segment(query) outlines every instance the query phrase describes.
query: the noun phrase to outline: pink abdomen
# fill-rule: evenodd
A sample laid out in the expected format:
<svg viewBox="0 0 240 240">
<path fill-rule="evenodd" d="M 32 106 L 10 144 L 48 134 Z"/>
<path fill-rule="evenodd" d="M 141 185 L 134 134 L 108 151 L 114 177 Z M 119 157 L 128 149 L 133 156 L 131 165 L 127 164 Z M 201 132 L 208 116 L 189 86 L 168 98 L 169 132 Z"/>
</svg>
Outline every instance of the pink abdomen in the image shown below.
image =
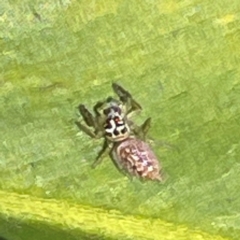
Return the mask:
<svg viewBox="0 0 240 240">
<path fill-rule="evenodd" d="M 125 170 L 128 174 L 144 179 L 146 179 L 162 181 L 161 171 L 161 167 L 157 158 L 153 152 L 150 148 L 148 144 L 139 139 L 133 138 L 128 138 L 123 141 L 115 145 L 110 155 L 114 161 L 115 161 L 119 168 Z"/>
</svg>

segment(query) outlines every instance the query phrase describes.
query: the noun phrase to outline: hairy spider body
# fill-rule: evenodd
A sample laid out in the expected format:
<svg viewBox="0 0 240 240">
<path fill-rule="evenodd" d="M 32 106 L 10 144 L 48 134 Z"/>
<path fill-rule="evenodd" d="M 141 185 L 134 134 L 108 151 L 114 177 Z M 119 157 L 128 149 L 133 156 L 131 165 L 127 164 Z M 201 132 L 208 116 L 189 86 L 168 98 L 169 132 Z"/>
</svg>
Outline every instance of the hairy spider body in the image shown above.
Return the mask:
<svg viewBox="0 0 240 240">
<path fill-rule="evenodd" d="M 97 103 L 94 107 L 95 117 L 88 111 L 84 105 L 79 105 L 79 111 L 88 128 L 77 121 L 76 123 L 78 127 L 92 138 L 104 138 L 104 142 L 102 150 L 99 153 L 93 165 L 93 168 L 100 163 L 102 159 L 102 155 L 107 151 L 119 170 L 122 170 L 129 175 L 138 177 L 142 179 L 145 179 L 162 181 L 161 168 L 157 159 L 157 158 L 147 143 L 144 142 L 145 136 L 150 126 L 150 118 L 147 119 L 140 127 L 134 124 L 128 117 L 131 112 L 141 109 L 141 106 L 134 100 L 128 92 L 118 85 L 114 83 L 112 87 L 119 97 L 119 101 L 111 97 L 109 97 L 106 101 Z M 94 132 L 90 131 L 88 127 L 94 128 Z"/>
</svg>

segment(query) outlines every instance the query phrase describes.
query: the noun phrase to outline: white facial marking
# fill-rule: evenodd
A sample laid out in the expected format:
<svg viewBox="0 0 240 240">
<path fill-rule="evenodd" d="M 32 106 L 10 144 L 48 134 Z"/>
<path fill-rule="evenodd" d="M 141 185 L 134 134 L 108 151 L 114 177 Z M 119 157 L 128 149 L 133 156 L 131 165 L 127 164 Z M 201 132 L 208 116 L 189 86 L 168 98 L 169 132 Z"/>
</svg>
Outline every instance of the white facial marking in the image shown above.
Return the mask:
<svg viewBox="0 0 240 240">
<path fill-rule="evenodd" d="M 113 132 L 116 127 L 115 121 L 114 120 L 110 120 L 111 127 L 109 130 L 108 127 L 105 131 L 108 133 L 113 133 Z"/>
</svg>

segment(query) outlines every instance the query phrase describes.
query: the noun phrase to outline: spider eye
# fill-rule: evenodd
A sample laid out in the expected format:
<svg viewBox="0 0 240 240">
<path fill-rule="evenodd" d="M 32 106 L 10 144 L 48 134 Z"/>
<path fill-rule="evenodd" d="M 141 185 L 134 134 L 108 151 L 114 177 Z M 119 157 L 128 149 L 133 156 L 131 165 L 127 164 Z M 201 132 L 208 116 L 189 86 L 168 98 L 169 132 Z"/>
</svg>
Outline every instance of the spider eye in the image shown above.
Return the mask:
<svg viewBox="0 0 240 240">
<path fill-rule="evenodd" d="M 127 128 L 125 128 L 121 130 L 122 135 L 123 134 L 127 132 Z"/>
<path fill-rule="evenodd" d="M 120 118 L 119 117 L 115 117 L 114 120 L 114 121 L 118 123 L 120 120 Z"/>
<path fill-rule="evenodd" d="M 115 112 L 121 114 L 121 110 L 119 106 L 116 107 L 115 105 L 114 107 L 112 107 Z"/>
<path fill-rule="evenodd" d="M 115 129 L 113 133 L 114 133 L 115 136 L 118 136 L 119 135 L 119 131 Z"/>
</svg>

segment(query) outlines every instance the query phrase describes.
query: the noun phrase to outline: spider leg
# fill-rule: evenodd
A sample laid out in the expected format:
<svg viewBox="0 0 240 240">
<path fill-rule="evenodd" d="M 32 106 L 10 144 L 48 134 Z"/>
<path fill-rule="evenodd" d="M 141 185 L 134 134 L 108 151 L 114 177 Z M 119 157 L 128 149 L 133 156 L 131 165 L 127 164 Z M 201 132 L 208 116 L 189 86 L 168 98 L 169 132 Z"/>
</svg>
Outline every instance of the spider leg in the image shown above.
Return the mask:
<svg viewBox="0 0 240 240">
<path fill-rule="evenodd" d="M 112 83 L 112 87 L 114 91 L 119 97 L 120 98 L 124 97 L 126 98 L 130 98 L 132 97 L 131 94 L 122 87 L 116 83 Z"/>
<path fill-rule="evenodd" d="M 151 118 L 147 118 L 149 119 L 146 119 L 142 125 L 140 126 L 135 125 L 132 121 L 131 124 L 132 124 L 131 128 L 134 134 L 135 135 L 139 138 L 144 141 L 145 139 L 146 141 L 146 136 L 151 126 Z"/>
<path fill-rule="evenodd" d="M 95 127 L 95 119 L 94 117 L 89 111 L 83 104 L 80 104 L 78 107 L 78 109 L 84 120 L 86 124 L 90 127 Z"/>
<path fill-rule="evenodd" d="M 106 105 L 106 101 L 98 101 L 93 108 L 94 112 L 96 115 L 96 116 L 100 116 L 101 115 L 100 110 L 104 105 L 105 103 Z"/>
<path fill-rule="evenodd" d="M 136 126 L 133 129 L 134 134 L 136 135 L 141 139 L 145 141 L 146 140 L 146 136 L 151 126 L 151 118 L 149 118 L 144 121 L 144 122 L 140 127 Z M 179 150 L 180 149 L 176 146 L 165 141 L 159 140 L 155 140 L 152 138 L 148 138 L 148 142 L 151 143 L 155 142 L 158 146 L 162 146 L 167 148 L 172 149 L 172 148 L 177 150 L 178 152 Z"/>
<path fill-rule="evenodd" d="M 144 121 L 144 122 L 140 127 L 141 130 L 144 136 L 145 137 L 149 130 L 151 126 L 151 119 L 149 116 L 149 118 Z"/>
<path fill-rule="evenodd" d="M 94 168 L 102 162 L 103 158 L 104 157 L 102 157 L 104 153 L 109 153 L 110 149 L 107 151 L 107 149 L 109 145 L 107 140 L 105 139 L 103 143 L 103 147 L 102 148 L 98 154 L 98 157 L 97 155 L 96 159 L 92 165 L 92 168 Z"/>
<path fill-rule="evenodd" d="M 131 104 L 132 108 L 131 109 L 128 113 L 129 114 L 131 112 L 138 110 L 142 110 L 142 109 L 141 105 L 132 98 L 131 99 Z"/>
<path fill-rule="evenodd" d="M 97 138 L 95 134 L 96 133 L 94 133 L 88 128 L 84 125 L 79 122 L 80 121 L 75 121 L 75 123 L 78 127 L 79 129 L 85 133 L 90 137 L 93 138 Z"/>
<path fill-rule="evenodd" d="M 122 87 L 116 83 L 114 83 L 113 82 L 112 87 L 114 91 L 118 96 L 123 103 L 127 105 L 127 111 L 126 113 L 127 115 L 134 111 L 138 110 L 142 110 L 142 108 L 140 104 L 138 103 L 133 99 L 131 94 Z"/>
</svg>

